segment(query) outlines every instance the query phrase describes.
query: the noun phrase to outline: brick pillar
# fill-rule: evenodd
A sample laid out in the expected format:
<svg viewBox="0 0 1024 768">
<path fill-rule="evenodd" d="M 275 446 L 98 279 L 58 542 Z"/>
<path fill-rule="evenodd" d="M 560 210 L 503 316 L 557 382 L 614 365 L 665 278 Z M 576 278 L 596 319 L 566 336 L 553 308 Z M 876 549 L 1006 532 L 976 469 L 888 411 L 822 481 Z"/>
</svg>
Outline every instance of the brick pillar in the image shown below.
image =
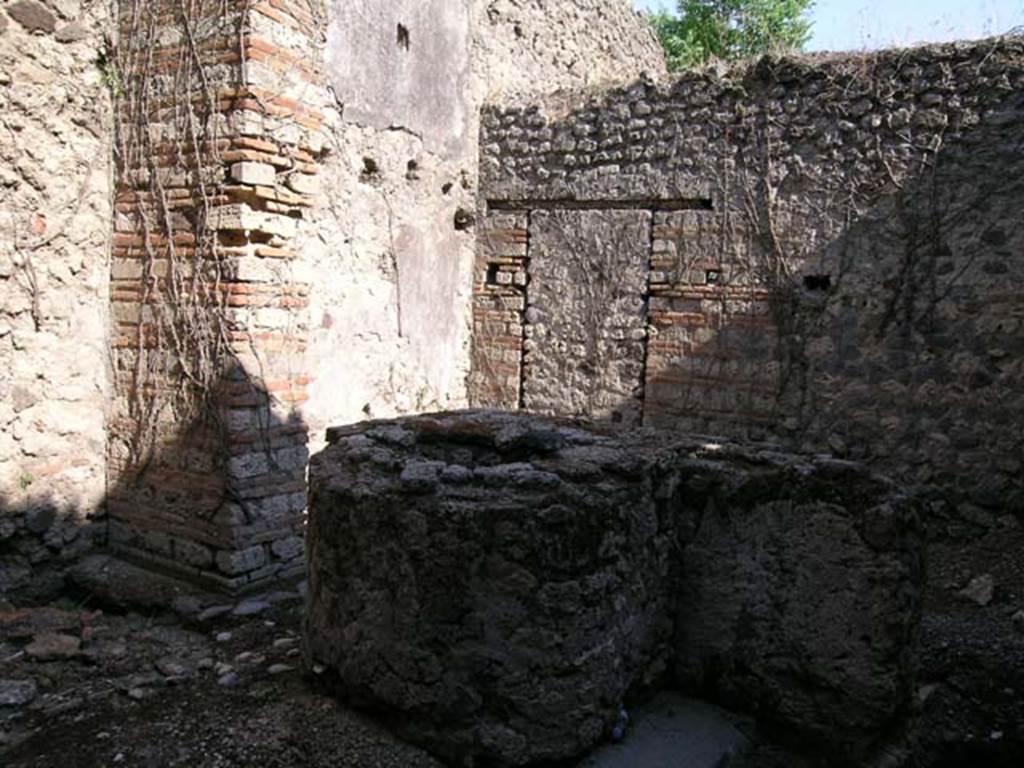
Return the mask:
<svg viewBox="0 0 1024 768">
<path fill-rule="evenodd" d="M 319 25 L 306 3 L 203 0 L 122 1 L 119 8 L 121 85 L 116 220 L 111 296 L 115 326 L 112 335 L 116 388 L 108 456 L 108 479 L 112 545 L 120 554 L 227 590 L 241 590 L 302 572 L 307 432 L 300 411 L 309 381 L 304 371 L 309 283 L 292 243 L 317 190 L 318 158 L 323 148 L 322 117 L 316 106 L 326 97 L 318 64 Z"/>
</svg>

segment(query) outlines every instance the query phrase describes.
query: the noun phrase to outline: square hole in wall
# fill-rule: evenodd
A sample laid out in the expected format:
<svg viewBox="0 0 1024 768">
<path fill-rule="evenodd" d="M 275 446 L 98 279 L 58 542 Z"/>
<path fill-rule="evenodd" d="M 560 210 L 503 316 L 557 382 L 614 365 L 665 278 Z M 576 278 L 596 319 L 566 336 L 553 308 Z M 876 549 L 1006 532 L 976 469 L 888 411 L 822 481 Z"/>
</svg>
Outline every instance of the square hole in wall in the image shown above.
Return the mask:
<svg viewBox="0 0 1024 768">
<path fill-rule="evenodd" d="M 723 276 L 721 270 L 712 269 L 706 271 L 705 282 L 708 285 L 716 286 L 721 284 Z"/>
</svg>

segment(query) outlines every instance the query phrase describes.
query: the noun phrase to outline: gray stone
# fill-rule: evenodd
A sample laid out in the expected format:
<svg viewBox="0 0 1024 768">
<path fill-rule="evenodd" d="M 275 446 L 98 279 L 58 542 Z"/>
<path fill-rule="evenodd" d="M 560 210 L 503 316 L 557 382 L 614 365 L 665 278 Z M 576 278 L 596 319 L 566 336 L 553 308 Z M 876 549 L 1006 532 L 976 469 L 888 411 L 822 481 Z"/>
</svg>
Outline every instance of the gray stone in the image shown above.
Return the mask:
<svg viewBox="0 0 1024 768">
<path fill-rule="evenodd" d="M 271 604 L 264 600 L 247 600 L 237 605 L 232 612 L 233 615 L 243 617 L 257 615 L 271 609 Z"/>
<path fill-rule="evenodd" d="M 183 680 L 192 676 L 193 671 L 191 666 L 176 658 L 170 657 L 157 660 L 153 666 L 163 675 L 167 678 L 175 680 Z"/>
<path fill-rule="evenodd" d="M 1016 631 L 1021 634 L 1024 634 L 1024 609 L 1016 611 L 1012 616 L 1011 621 L 1013 626 Z"/>
<path fill-rule="evenodd" d="M 201 622 L 207 622 L 228 614 L 232 612 L 235 606 L 231 605 L 214 605 L 205 609 L 198 615 L 197 619 Z"/>
<path fill-rule="evenodd" d="M 991 603 L 994 595 L 995 585 L 993 577 L 989 574 L 985 574 L 976 577 L 962 590 L 958 594 L 962 597 L 980 606 L 984 607 Z"/>
<path fill-rule="evenodd" d="M 218 551 L 216 555 L 216 562 L 219 569 L 224 573 L 231 576 L 240 575 L 263 567 L 266 563 L 266 548 L 260 544 L 241 550 L 226 550 Z"/>
<path fill-rule="evenodd" d="M 276 178 L 276 170 L 273 165 L 255 162 L 239 162 L 232 165 L 230 171 L 232 179 L 242 184 L 274 187 Z"/>
<path fill-rule="evenodd" d="M 51 33 L 56 29 L 57 17 L 41 3 L 34 0 L 19 0 L 7 6 L 6 10 L 9 16 L 28 30 L 33 32 L 37 31 Z"/>
<path fill-rule="evenodd" d="M 64 25 L 57 29 L 54 36 L 57 41 L 67 44 L 68 43 L 78 42 L 89 38 L 91 34 L 90 28 L 80 22 L 72 22 L 72 23 Z"/>
<path fill-rule="evenodd" d="M 45 662 L 67 660 L 78 656 L 80 652 L 81 642 L 79 638 L 57 633 L 44 633 L 34 637 L 31 643 L 25 649 L 26 655 L 33 660 Z"/>
<path fill-rule="evenodd" d="M 36 698 L 38 691 L 36 683 L 30 680 L 18 680 L 0 679 L 0 707 L 21 707 L 30 703 Z"/>
</svg>

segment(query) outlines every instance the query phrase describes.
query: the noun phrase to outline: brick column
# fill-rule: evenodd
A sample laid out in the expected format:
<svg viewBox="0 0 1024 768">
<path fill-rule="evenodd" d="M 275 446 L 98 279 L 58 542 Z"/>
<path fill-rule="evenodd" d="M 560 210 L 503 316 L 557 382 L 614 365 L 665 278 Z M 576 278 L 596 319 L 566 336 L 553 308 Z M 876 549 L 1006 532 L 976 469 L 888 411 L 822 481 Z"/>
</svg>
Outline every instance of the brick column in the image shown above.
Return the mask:
<svg viewBox="0 0 1024 768">
<path fill-rule="evenodd" d="M 111 296 L 115 324 L 112 336 L 116 388 L 109 447 L 108 476 L 112 547 L 121 554 L 227 590 L 241 590 L 302 572 L 307 434 L 300 412 L 309 381 L 304 371 L 309 283 L 292 242 L 317 191 L 318 158 L 323 147 L 321 104 L 325 94 L 319 69 L 318 25 L 305 2 L 228 2 L 193 1 L 184 16 L 181 4 L 167 0 L 133 3 L 122 1 L 120 11 L 124 95 L 119 109 L 121 144 Z M 218 374 L 198 392 L 193 369 L 200 361 Z M 141 136 L 145 152 L 123 151 Z"/>
</svg>

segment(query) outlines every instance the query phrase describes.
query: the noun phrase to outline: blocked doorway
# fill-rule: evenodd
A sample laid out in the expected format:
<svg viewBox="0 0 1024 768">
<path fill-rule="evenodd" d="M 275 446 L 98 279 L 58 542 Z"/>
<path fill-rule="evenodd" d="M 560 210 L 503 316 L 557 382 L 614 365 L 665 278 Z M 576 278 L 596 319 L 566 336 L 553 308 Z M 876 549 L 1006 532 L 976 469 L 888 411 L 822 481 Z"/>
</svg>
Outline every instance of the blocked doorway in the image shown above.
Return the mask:
<svg viewBox="0 0 1024 768">
<path fill-rule="evenodd" d="M 529 219 L 529 251 L 523 350 L 522 405 L 528 410 L 540 413 L 578 416 L 630 426 L 638 425 L 642 418 L 647 326 L 647 286 L 649 273 L 652 213 L 647 210 L 539 210 L 531 211 Z"/>
</svg>

